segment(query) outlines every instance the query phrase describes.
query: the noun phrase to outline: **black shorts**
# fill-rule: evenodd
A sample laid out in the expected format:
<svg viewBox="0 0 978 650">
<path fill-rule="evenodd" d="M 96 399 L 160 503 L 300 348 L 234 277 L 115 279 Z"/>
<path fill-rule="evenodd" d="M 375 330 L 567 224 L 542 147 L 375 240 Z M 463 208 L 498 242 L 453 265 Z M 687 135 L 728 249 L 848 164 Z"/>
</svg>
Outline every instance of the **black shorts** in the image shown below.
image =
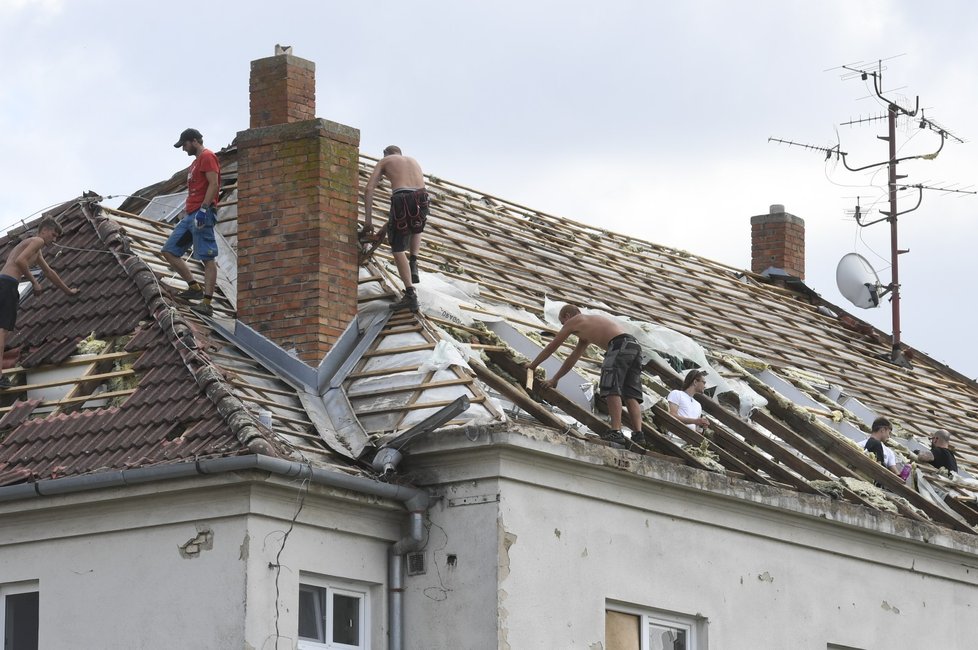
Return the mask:
<svg viewBox="0 0 978 650">
<path fill-rule="evenodd" d="M 18 288 L 19 284 L 18 280 L 3 273 L 0 277 L 0 328 L 9 332 L 15 330 L 16 320 L 20 297 Z"/>
<path fill-rule="evenodd" d="M 429 212 L 429 195 L 424 189 L 399 189 L 394 192 L 391 199 L 391 207 L 388 225 L 388 237 L 392 252 L 403 252 L 408 249 L 411 235 L 423 232 Z"/>
<path fill-rule="evenodd" d="M 604 397 L 611 395 L 618 395 L 625 399 L 634 399 L 641 403 L 643 400 L 641 383 L 642 361 L 642 348 L 633 336 L 626 334 L 622 334 L 611 340 L 603 361 L 599 385 L 599 396 Z"/>
</svg>

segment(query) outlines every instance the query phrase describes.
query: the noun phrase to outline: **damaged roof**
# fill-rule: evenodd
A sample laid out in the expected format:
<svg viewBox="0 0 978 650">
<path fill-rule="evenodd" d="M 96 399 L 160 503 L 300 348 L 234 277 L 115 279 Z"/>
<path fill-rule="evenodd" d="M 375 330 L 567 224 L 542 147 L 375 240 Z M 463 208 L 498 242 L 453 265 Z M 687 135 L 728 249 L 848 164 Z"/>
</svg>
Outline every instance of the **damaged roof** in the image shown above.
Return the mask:
<svg viewBox="0 0 978 650">
<path fill-rule="evenodd" d="M 382 247 L 360 268 L 359 317 L 317 370 L 307 367 L 236 322 L 236 149 L 221 151 L 223 184 L 218 226 L 221 266 L 213 320 L 203 321 L 172 296 L 185 286 L 158 255 L 186 189 L 184 172 L 139 192 L 116 209 L 99 205 L 99 197 L 86 197 L 52 211 L 66 231 L 49 263 L 82 292 L 74 299 L 51 290 L 24 299 L 17 332 L 8 342 L 6 375 L 22 386 L 0 396 L 0 485 L 125 467 L 257 452 L 369 475 L 370 454 L 462 399 L 467 407 L 437 424 L 441 428 L 541 425 L 606 448 L 595 435 L 609 428 L 592 395 L 602 351 L 591 349 L 557 391 L 524 387 L 527 362 L 556 328 L 556 310 L 566 301 L 620 318 L 650 354 L 645 377 L 647 451 L 607 450 L 619 454 L 640 453 L 751 481 L 839 498 L 970 532 L 978 522 L 972 473 L 978 471 L 978 434 L 972 429 L 978 385 L 913 349 L 912 368 L 888 363 L 889 338 L 808 290 L 690 254 L 546 214 L 428 175 L 432 209 L 420 254 L 419 314 L 388 312 L 401 287 L 387 247 Z M 950 476 L 921 463 L 907 486 L 856 447 L 873 417 L 887 416 L 896 426 L 890 446 L 905 459 L 939 428 L 949 429 L 962 473 Z M 712 426 L 703 436 L 670 417 L 663 398 L 689 367 L 709 367 L 711 391 L 701 399 Z M 70 390 L 52 398 L 29 388 L 49 382 L 32 378 L 34 369 L 83 368 L 74 378 L 57 380 Z M 77 346 L 87 338 L 106 343 L 94 356 L 79 358 Z M 361 155 L 360 180 L 362 188 L 377 160 Z M 20 237 L 13 232 L 0 245 L 4 255 Z M 377 208 L 385 209 L 390 193 L 378 189 Z"/>
</svg>

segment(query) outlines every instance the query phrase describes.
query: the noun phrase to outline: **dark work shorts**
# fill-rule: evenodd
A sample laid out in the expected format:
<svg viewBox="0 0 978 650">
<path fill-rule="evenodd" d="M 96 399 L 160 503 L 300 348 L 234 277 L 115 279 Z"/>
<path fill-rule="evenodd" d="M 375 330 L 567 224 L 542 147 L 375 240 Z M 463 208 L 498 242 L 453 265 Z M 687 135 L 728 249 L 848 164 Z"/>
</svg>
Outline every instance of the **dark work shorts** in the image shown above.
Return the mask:
<svg viewBox="0 0 978 650">
<path fill-rule="evenodd" d="M 642 348 L 633 336 L 626 334 L 622 334 L 611 340 L 602 365 L 599 387 L 599 396 L 604 397 L 611 395 L 618 395 L 625 399 L 634 399 L 641 403 L 643 400 L 641 383 L 642 361 Z"/>
<path fill-rule="evenodd" d="M 409 246 L 411 235 L 423 232 L 429 212 L 429 195 L 424 189 L 399 189 L 394 192 L 391 199 L 391 207 L 388 225 L 388 237 L 392 252 L 405 252 Z"/>
<path fill-rule="evenodd" d="M 14 330 L 16 324 L 16 320 L 20 296 L 18 288 L 19 284 L 18 280 L 10 276 L 4 274 L 0 274 L 0 328 L 9 332 Z"/>
</svg>

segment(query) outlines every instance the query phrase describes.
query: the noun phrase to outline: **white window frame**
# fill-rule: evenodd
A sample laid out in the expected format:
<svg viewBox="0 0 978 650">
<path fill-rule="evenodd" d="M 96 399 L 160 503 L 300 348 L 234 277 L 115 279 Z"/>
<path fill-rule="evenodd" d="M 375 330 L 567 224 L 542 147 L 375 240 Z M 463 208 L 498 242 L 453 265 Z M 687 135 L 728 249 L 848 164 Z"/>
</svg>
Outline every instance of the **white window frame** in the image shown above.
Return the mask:
<svg viewBox="0 0 978 650">
<path fill-rule="evenodd" d="M 39 594 L 39 602 L 38 607 L 40 610 L 40 592 L 39 581 L 35 580 L 0 584 L 0 643 L 2 643 L 6 633 L 6 599 L 8 596 L 36 592 Z"/>
<path fill-rule="evenodd" d="M 298 650 L 366 650 L 370 647 L 370 626 L 371 622 L 370 607 L 370 586 L 366 584 L 355 583 L 338 579 L 316 576 L 305 573 L 300 573 L 300 587 L 305 586 L 326 590 L 324 634 L 327 638 L 325 643 L 298 636 L 298 619 L 297 626 Z M 332 629 L 333 597 L 338 595 L 356 598 L 360 601 L 359 613 L 360 639 L 359 645 L 353 645 L 335 642 L 329 638 Z M 300 611 L 297 605 L 296 612 Z"/>
<path fill-rule="evenodd" d="M 666 610 L 639 607 L 615 602 L 607 602 L 605 610 L 640 616 L 640 650 L 651 650 L 649 642 L 649 626 L 654 623 L 687 631 L 688 650 L 707 650 L 708 646 L 707 631 L 707 621 L 706 617 L 690 615 Z"/>
</svg>

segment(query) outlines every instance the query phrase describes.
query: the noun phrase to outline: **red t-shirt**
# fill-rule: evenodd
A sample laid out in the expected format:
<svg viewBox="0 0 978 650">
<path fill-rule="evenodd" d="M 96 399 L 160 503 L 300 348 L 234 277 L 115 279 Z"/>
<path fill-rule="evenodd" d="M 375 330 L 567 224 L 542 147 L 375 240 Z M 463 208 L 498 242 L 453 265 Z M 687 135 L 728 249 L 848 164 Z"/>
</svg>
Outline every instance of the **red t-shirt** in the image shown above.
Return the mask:
<svg viewBox="0 0 978 650">
<path fill-rule="evenodd" d="M 197 211 L 201 206 L 205 197 L 208 185 L 206 172 L 216 172 L 218 176 L 218 189 L 220 185 L 220 166 L 216 155 L 210 150 L 205 148 L 196 157 L 189 170 L 187 179 L 188 193 L 186 208 L 188 214 Z M 214 200 L 215 204 L 219 197 L 215 194 Z"/>
</svg>

